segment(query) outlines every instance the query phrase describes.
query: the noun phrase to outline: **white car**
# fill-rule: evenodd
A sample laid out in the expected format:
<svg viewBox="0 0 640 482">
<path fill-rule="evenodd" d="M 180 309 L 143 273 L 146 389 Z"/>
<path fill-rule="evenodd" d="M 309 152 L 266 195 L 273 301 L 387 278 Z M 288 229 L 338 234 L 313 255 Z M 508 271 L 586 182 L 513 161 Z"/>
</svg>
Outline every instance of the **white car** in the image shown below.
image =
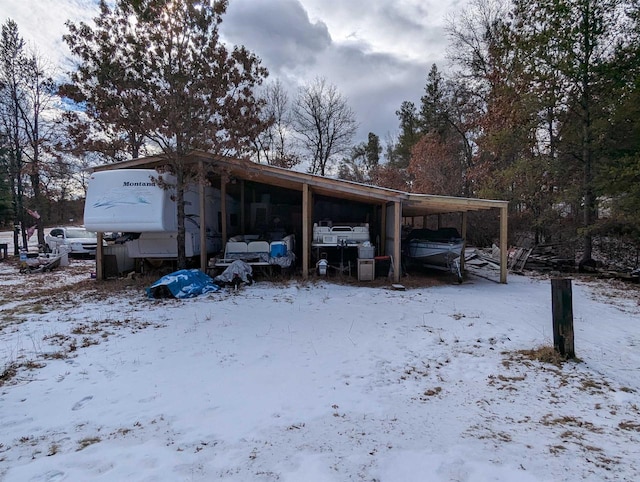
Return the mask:
<svg viewBox="0 0 640 482">
<path fill-rule="evenodd" d="M 97 245 L 97 232 L 89 231 L 82 227 L 56 227 L 51 230 L 49 234 L 45 237 L 45 241 L 50 251 L 58 251 L 60 247 L 65 246 L 70 255 L 79 255 L 95 256 Z M 103 240 L 103 247 L 108 244 Z"/>
</svg>

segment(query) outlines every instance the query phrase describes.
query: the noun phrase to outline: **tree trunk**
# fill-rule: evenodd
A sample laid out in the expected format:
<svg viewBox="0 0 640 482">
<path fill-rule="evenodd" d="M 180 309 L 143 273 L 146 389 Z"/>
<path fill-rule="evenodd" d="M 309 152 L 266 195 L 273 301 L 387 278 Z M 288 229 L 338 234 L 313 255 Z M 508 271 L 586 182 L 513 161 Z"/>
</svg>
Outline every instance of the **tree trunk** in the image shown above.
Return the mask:
<svg viewBox="0 0 640 482">
<path fill-rule="evenodd" d="M 42 193 L 40 189 L 40 179 L 39 172 L 30 175 L 30 178 L 34 195 L 35 211 L 39 214 L 39 218 L 34 218 L 33 221 L 37 228 L 37 235 L 38 245 L 44 246 L 45 242 L 44 237 L 44 229 L 42 219 L 44 205 Z"/>
<path fill-rule="evenodd" d="M 9 176 L 11 196 L 11 200 L 13 215 L 13 233 L 14 255 L 15 256 L 19 255 L 19 229 L 20 225 L 19 220 L 19 201 L 16 180 L 16 175 L 15 177 L 12 171 Z M 12 163 L 15 163 L 15 159 L 12 159 Z M 13 171 L 13 165 L 12 168 Z"/>
<path fill-rule="evenodd" d="M 20 226 L 22 246 L 24 249 L 28 249 L 28 245 L 27 234 L 25 224 L 24 194 L 21 176 L 18 176 L 17 185 L 17 216 L 16 218 Z"/>
<path fill-rule="evenodd" d="M 20 251 L 19 250 L 19 236 L 20 228 L 16 218 L 14 221 L 13 242 L 14 240 L 14 256 L 18 256 Z"/>
</svg>

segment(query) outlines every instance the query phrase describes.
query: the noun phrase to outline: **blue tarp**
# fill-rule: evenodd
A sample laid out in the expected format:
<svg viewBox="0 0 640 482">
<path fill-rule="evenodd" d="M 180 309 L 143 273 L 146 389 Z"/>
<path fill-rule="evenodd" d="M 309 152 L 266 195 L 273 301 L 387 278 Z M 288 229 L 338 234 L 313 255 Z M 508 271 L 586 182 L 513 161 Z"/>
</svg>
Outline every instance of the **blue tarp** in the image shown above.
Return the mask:
<svg viewBox="0 0 640 482">
<path fill-rule="evenodd" d="M 190 270 L 180 270 L 164 276 L 145 290 L 149 298 L 162 298 L 172 296 L 180 299 L 194 297 L 206 293 L 219 291 L 220 287 L 214 283 L 213 279 L 204 273 L 196 269 Z"/>
</svg>

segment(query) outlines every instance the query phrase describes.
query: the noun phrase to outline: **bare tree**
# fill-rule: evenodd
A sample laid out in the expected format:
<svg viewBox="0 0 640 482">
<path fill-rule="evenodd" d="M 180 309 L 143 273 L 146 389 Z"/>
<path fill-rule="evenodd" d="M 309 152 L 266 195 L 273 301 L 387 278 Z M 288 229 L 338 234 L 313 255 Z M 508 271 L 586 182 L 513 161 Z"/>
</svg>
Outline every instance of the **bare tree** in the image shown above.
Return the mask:
<svg viewBox="0 0 640 482">
<path fill-rule="evenodd" d="M 325 175 L 334 157 L 349 151 L 352 145 L 352 140 L 356 132 L 357 124 L 354 112 L 348 105 L 346 100 L 338 91 L 335 85 L 328 84 L 324 78 L 318 78 L 313 82 L 300 89 L 298 96 L 293 106 L 292 115 L 293 127 L 304 150 L 309 154 L 310 160 L 309 173 Z"/>
<path fill-rule="evenodd" d="M 56 106 L 57 99 L 52 67 L 38 52 L 33 50 L 25 60 L 24 67 L 24 102 L 21 108 L 21 115 L 28 146 L 25 152 L 27 173 L 30 181 L 35 209 L 29 213 L 36 220 L 38 245 L 45 245 L 44 234 L 44 224 L 43 217 L 45 209 L 46 200 L 42 191 L 43 176 L 46 171 L 46 165 L 49 159 L 47 153 L 50 147 L 52 130 L 54 126 L 51 115 L 49 115 Z"/>
<path fill-rule="evenodd" d="M 261 117 L 268 126 L 255 140 L 257 157 L 258 162 L 265 162 L 270 165 L 287 168 L 291 168 L 300 162 L 300 158 L 294 150 L 289 97 L 281 81 L 277 80 L 266 85 L 263 94 L 265 105 Z"/>
</svg>

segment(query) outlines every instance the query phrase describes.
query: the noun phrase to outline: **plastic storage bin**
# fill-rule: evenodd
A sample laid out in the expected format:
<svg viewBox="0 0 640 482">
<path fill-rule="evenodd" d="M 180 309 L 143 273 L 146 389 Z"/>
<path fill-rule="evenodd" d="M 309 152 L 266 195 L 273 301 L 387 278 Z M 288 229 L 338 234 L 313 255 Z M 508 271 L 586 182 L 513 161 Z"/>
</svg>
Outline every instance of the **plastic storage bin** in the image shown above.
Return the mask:
<svg viewBox="0 0 640 482">
<path fill-rule="evenodd" d="M 373 259 L 374 255 L 375 247 L 373 246 L 359 245 L 358 248 L 358 258 L 361 259 Z"/>
<path fill-rule="evenodd" d="M 371 259 L 357 259 L 358 277 L 358 281 L 370 281 L 374 280 L 375 276 L 375 261 L 372 257 Z"/>
</svg>

